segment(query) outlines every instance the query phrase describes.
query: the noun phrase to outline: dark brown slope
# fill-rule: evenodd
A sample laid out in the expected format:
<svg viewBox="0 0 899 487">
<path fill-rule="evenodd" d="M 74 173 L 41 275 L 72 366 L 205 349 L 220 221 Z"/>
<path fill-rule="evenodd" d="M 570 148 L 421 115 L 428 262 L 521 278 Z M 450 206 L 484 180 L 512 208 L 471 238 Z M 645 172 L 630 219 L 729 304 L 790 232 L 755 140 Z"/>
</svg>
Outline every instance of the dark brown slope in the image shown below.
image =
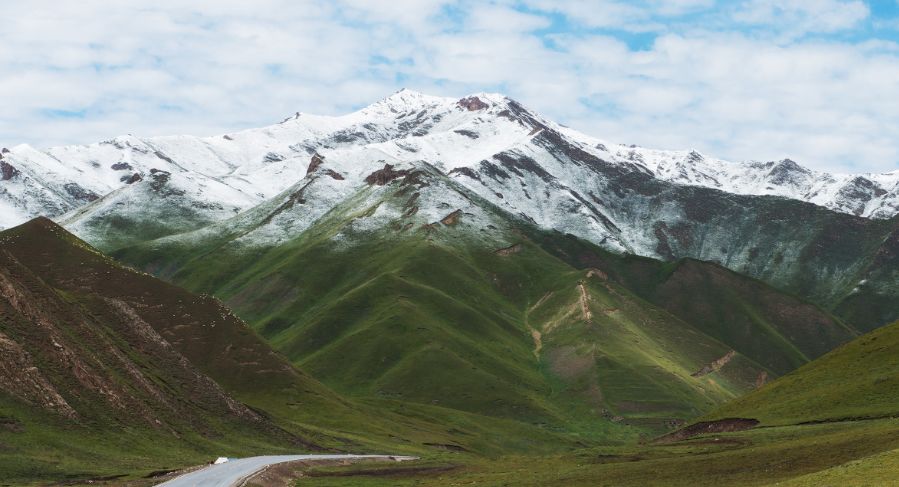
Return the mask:
<svg viewBox="0 0 899 487">
<path fill-rule="evenodd" d="M 218 438 L 236 430 L 277 444 L 314 447 L 313 442 L 287 432 L 241 401 L 276 388 L 292 388 L 304 393 L 326 395 L 328 391 L 287 364 L 238 319 L 211 297 L 197 296 L 143 274 L 122 268 L 46 219 L 38 219 L 0 234 L 0 384 L 4 397 L 55 414 L 81 426 L 119 426 L 164 432 L 176 438 L 189 434 Z"/>
</svg>

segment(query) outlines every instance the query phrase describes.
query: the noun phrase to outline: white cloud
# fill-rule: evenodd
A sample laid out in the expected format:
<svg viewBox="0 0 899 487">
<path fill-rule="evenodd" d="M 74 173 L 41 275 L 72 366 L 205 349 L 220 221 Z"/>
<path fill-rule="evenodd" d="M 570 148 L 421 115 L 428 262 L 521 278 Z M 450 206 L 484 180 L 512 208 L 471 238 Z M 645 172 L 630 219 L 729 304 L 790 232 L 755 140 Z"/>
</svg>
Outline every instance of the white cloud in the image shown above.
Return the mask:
<svg viewBox="0 0 899 487">
<path fill-rule="evenodd" d="M 767 27 L 776 26 L 800 34 L 811 32 L 833 32 L 851 28 L 869 17 L 870 11 L 868 7 L 862 0 L 792 0 L 788 1 L 774 0 L 747 0 L 738 7 L 734 14 L 734 19 L 739 22 Z"/>
<path fill-rule="evenodd" d="M 175 133 L 210 134 L 272 123 L 296 111 L 336 115 L 367 104 L 403 86 L 435 94 L 458 96 L 477 91 L 503 91 L 554 119 L 611 141 L 672 148 L 694 148 L 715 155 L 738 159 L 791 157 L 812 167 L 848 170 L 895 170 L 899 154 L 899 45 L 877 40 L 857 43 L 782 39 L 776 25 L 773 36 L 708 29 L 709 21 L 690 29 L 672 29 L 661 17 L 699 14 L 713 6 L 712 0 L 650 0 L 637 4 L 604 0 L 585 9 L 585 2 L 531 3 L 528 12 L 516 11 L 513 0 L 472 3 L 466 0 L 301 2 L 266 0 L 253 3 L 220 0 L 186 4 L 172 0 L 115 3 L 86 0 L 79 2 L 22 2 L 7 6 L 0 39 L 0 145 L 86 143 L 125 133 L 148 135 Z M 611 34 L 558 31 L 541 38 L 534 32 L 552 25 L 544 11 L 558 12 L 600 28 L 615 19 L 639 27 L 662 27 L 654 43 L 636 50 Z M 790 2 L 816 22 L 819 30 L 854 25 L 867 15 L 851 2 Z M 776 22 L 767 3 L 755 0 L 741 5 L 742 23 Z M 839 16 L 813 7 L 823 5 L 845 8 Z"/>
</svg>

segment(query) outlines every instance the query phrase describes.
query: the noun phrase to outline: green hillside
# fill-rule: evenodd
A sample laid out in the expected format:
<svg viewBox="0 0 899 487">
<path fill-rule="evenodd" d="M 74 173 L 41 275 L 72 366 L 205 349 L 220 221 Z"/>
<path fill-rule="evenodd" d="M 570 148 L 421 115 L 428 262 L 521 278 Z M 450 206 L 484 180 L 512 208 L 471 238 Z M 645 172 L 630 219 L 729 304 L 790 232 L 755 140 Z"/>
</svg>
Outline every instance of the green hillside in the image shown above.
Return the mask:
<svg viewBox="0 0 899 487">
<path fill-rule="evenodd" d="M 899 323 L 893 323 L 860 337 L 757 391 L 726 405 L 712 413 L 709 418 L 744 417 L 759 419 L 764 425 L 775 425 L 890 417 L 895 417 L 899 412 L 899 349 Z"/>
<path fill-rule="evenodd" d="M 115 257 L 193 290 L 219 296 L 297 366 L 341 393 L 357 399 L 385 399 L 439 407 L 581 434 L 606 442 L 664 430 L 707 411 L 851 338 L 856 333 L 825 312 L 750 279 L 729 272 L 724 279 L 686 280 L 683 294 L 656 292 L 667 276 L 680 274 L 661 262 L 616 255 L 560 234 L 541 232 L 476 198 L 438 172 L 412 173 L 385 185 L 366 187 L 297 235 L 265 246 L 246 243 L 271 230 L 272 220 L 303 219 L 302 188 L 226 222 L 204 230 L 150 242 L 116 252 Z M 468 208 L 440 203 L 444 217 L 434 221 L 423 220 L 419 210 L 428 187 L 439 186 L 442 194 L 455 194 Z M 595 267 L 571 258 L 572 254 L 599 256 Z M 699 275 L 719 267 L 696 262 Z M 688 298 L 699 304 L 693 309 L 679 305 Z M 647 274 L 654 287 L 639 282 Z"/>
<path fill-rule="evenodd" d="M 379 451 L 419 453 L 452 447 L 482 454 L 516 451 L 555 451 L 573 448 L 582 441 L 516 421 L 493 420 L 428 404 L 414 405 L 384 398 L 374 403 L 348 401 L 291 365 L 214 298 L 194 294 L 150 276 L 125 269 L 43 218 L 0 233 L 0 442 L 0 478 L 19 484 L 42 480 L 81 479 L 152 471 L 201 463 L 214 456 L 306 451 Z"/>
</svg>

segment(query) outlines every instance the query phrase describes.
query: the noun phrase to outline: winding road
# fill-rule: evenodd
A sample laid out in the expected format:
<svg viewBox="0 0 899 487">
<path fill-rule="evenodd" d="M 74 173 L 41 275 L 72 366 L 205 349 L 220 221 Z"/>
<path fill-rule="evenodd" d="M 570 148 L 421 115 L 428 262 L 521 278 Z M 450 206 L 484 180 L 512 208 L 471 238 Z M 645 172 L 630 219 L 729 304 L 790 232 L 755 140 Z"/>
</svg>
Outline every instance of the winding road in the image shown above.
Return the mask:
<svg viewBox="0 0 899 487">
<path fill-rule="evenodd" d="M 207 467 L 181 476 L 158 485 L 157 487 L 234 487 L 248 477 L 270 465 L 299 460 L 335 460 L 358 459 L 385 459 L 408 460 L 415 459 L 411 457 L 378 455 L 351 455 L 292 455 L 262 456 L 237 459 L 218 465 L 211 465 Z"/>
</svg>

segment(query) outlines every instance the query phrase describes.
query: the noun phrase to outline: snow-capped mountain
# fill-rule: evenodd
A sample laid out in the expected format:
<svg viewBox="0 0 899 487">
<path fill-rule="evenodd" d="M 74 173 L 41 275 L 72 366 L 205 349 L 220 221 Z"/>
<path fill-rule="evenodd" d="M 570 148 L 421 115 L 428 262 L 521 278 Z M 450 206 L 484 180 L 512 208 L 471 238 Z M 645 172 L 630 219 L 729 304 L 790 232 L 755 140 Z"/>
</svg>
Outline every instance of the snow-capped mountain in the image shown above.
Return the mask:
<svg viewBox="0 0 899 487">
<path fill-rule="evenodd" d="M 734 163 L 708 157 L 693 151 L 665 151 L 608 143 L 548 121 L 502 95 L 480 94 L 458 99 L 432 97 L 404 89 L 366 108 L 346 116 L 326 117 L 298 113 L 276 125 L 213 137 L 180 136 L 144 138 L 125 136 L 90 145 L 57 147 L 41 151 L 25 145 L 1 151 L 0 226 L 8 227 L 38 215 L 56 217 L 89 204 L 91 214 L 147 212 L 155 194 L 165 185 L 168 196 L 177 196 L 190 215 L 184 217 L 198 223 L 222 220 L 274 196 L 307 175 L 315 155 L 331 170 L 358 177 L 369 174 L 372 164 L 426 162 L 461 179 L 483 161 L 496 166 L 536 163 L 544 176 L 552 176 L 554 182 L 543 195 L 523 189 L 505 195 L 493 183 L 471 179 L 466 183 L 481 195 L 544 226 L 566 230 L 586 224 L 593 228 L 580 232 L 618 248 L 629 248 L 606 223 L 565 217 L 584 198 L 589 198 L 595 176 L 573 168 L 553 167 L 551 152 L 562 147 L 602 162 L 609 170 L 644 173 L 672 183 L 713 188 L 736 194 L 780 196 L 805 201 L 837 211 L 873 218 L 890 218 L 899 212 L 899 171 L 883 174 L 843 175 L 813 172 L 792 161 Z"/>
<path fill-rule="evenodd" d="M 571 233 L 614 250 L 666 258 L 680 255 L 662 234 L 677 235 L 684 209 L 665 200 L 644 198 L 661 190 L 653 186 L 711 188 L 737 195 L 772 195 L 808 202 L 837 211 L 873 218 L 889 218 L 899 212 L 899 171 L 876 175 L 834 175 L 810 171 L 792 161 L 733 163 L 705 157 L 694 151 L 661 151 L 608 143 L 547 120 L 502 95 L 482 93 L 455 100 L 402 90 L 355 113 L 333 118 L 298 113 L 273 126 L 211 137 L 174 136 L 146 138 L 127 136 L 85 146 L 66 146 L 40 151 L 24 145 L 3 152 L 0 202 L 5 208 L 0 225 L 11 226 L 37 215 L 54 217 L 75 233 L 108 249 L 192 230 L 229 219 L 268 200 L 304 199 L 304 212 L 274 226 L 262 240 L 268 242 L 277 234 L 289 239 L 357 191 L 379 171 L 383 177 L 426 167 L 439 171 L 493 205 L 541 227 Z M 726 262 L 732 252 L 705 251 L 700 257 Z M 437 217 L 444 208 L 419 203 L 417 211 Z M 431 191 L 422 196 L 435 202 L 451 196 Z"/>
</svg>

